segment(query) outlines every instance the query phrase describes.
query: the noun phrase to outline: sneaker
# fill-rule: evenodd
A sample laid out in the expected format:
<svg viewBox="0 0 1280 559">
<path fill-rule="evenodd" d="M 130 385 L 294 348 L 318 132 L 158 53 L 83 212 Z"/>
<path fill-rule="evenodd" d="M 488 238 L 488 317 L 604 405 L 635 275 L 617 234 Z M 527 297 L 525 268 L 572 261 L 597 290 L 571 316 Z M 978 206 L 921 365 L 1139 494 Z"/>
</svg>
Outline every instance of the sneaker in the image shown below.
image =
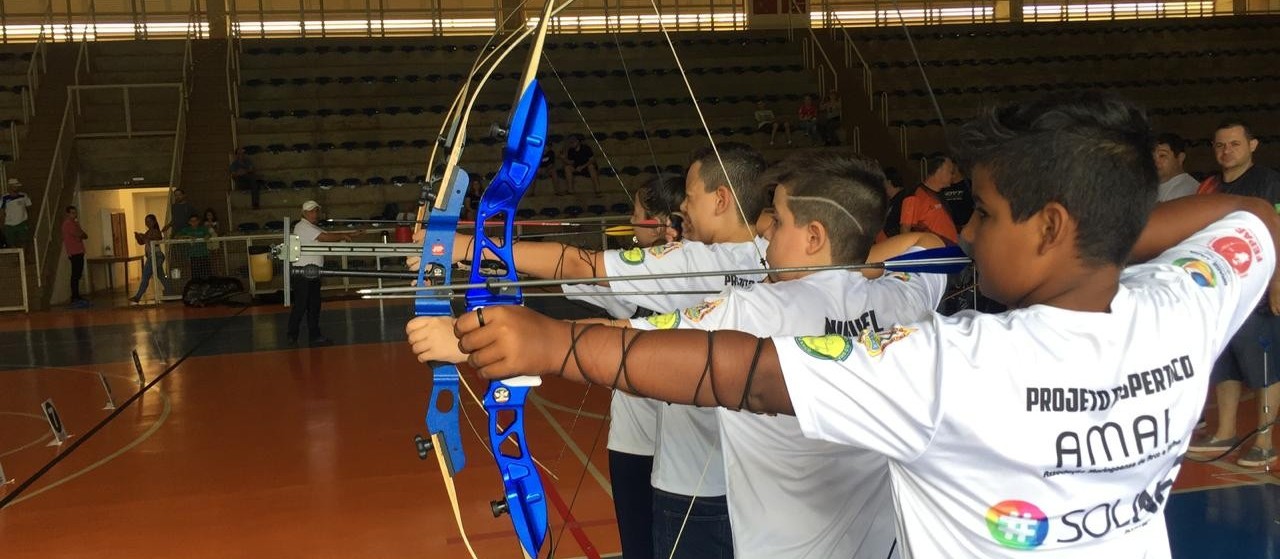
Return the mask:
<svg viewBox="0 0 1280 559">
<path fill-rule="evenodd" d="M 129 300 L 131 302 L 136 304 L 141 302 L 139 297 L 130 297 Z"/>
<path fill-rule="evenodd" d="M 1266 466 L 1276 461 L 1277 457 L 1275 450 L 1273 448 L 1263 449 L 1255 446 L 1237 460 L 1237 464 L 1242 467 L 1249 468 L 1254 468 Z"/>
<path fill-rule="evenodd" d="M 1196 452 L 1224 452 L 1230 449 L 1239 442 L 1238 438 L 1234 437 L 1226 439 L 1213 439 L 1211 435 L 1206 435 L 1194 439 L 1188 448 L 1189 451 Z"/>
<path fill-rule="evenodd" d="M 310 339 L 309 343 L 310 347 L 326 347 L 334 345 L 334 342 L 330 339 L 326 337 L 322 336 L 318 336 Z"/>
</svg>

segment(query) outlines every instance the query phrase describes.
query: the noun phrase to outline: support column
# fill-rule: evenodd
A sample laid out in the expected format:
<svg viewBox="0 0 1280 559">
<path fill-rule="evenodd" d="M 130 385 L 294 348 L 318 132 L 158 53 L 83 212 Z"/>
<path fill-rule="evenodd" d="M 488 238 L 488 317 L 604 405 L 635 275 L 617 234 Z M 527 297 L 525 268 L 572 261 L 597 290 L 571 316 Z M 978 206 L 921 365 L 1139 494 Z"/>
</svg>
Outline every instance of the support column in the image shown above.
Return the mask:
<svg viewBox="0 0 1280 559">
<path fill-rule="evenodd" d="M 995 5 L 994 10 L 994 18 L 996 22 L 1004 22 L 1019 23 L 1023 21 L 1023 14 L 1024 0 L 998 0 Z"/>
<path fill-rule="evenodd" d="M 500 15 L 499 23 L 506 22 L 504 31 L 513 31 L 518 30 L 525 24 L 526 14 L 523 3 L 519 0 L 500 0 Z M 513 12 L 517 14 L 513 17 L 509 17 Z"/>
<path fill-rule="evenodd" d="M 228 35 L 228 28 L 229 22 L 228 15 L 227 2 L 232 2 L 236 0 L 209 0 L 205 3 L 206 15 L 209 26 L 209 38 L 214 39 L 225 39 Z"/>
</svg>

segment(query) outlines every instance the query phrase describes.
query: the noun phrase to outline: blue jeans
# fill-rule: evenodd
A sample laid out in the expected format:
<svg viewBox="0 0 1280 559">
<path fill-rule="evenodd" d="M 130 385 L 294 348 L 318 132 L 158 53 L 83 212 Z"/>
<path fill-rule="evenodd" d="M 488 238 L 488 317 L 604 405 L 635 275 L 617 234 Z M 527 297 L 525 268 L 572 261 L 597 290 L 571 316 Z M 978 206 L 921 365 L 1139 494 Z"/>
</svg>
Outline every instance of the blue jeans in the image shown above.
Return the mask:
<svg viewBox="0 0 1280 559">
<path fill-rule="evenodd" d="M 141 299 L 147 290 L 153 274 L 152 258 L 149 257 L 143 260 L 142 271 L 142 275 L 139 287 L 133 299 Z M 168 279 L 163 268 L 165 260 L 165 256 L 163 252 L 156 250 L 154 256 L 156 266 L 160 271 L 160 277 L 163 289 L 168 290 Z"/>
<path fill-rule="evenodd" d="M 653 517 L 654 559 L 732 559 L 734 555 L 732 537 L 726 497 L 690 497 L 667 492 L 654 488 Z M 690 511 L 691 500 L 694 505 Z M 673 547 L 677 551 L 672 555 Z"/>
</svg>

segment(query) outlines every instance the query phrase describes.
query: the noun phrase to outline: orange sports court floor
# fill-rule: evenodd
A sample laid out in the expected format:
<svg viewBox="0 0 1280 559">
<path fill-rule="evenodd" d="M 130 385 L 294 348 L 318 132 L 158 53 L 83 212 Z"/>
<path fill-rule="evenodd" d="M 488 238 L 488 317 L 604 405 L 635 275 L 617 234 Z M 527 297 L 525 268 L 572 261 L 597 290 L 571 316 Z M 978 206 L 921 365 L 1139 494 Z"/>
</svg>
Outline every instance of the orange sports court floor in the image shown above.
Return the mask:
<svg viewBox="0 0 1280 559">
<path fill-rule="evenodd" d="M 287 312 L 278 305 L 192 309 L 179 305 L 124 307 L 121 301 L 99 300 L 92 309 L 0 315 L 0 465 L 12 482 L 0 488 L 0 558 L 275 557 L 466 557 L 434 457 L 420 461 L 412 440 L 424 427 L 430 384 L 429 368 L 416 362 L 405 345 L 403 327 L 411 312 L 408 304 L 326 300 L 321 328 L 337 345 L 322 348 L 288 347 L 284 334 Z M 552 525 L 544 554 L 562 558 L 616 556 L 619 546 L 609 488 L 606 448 L 608 391 L 550 379 L 536 392 L 528 408 L 529 447 L 556 478 L 546 475 Z M 1174 557 L 1280 558 L 1280 476 L 1238 468 L 1231 458 L 1208 465 L 1187 460 L 1167 510 Z M 501 496 L 501 482 L 482 438 L 486 427 L 482 410 L 464 395 L 462 407 L 477 431 L 461 426 L 469 463 L 456 479 L 465 527 L 480 559 L 521 556 L 508 517 L 492 518 L 489 502 Z M 56 447 L 40 407 L 51 398 L 72 438 Z M 1255 399 L 1242 404 L 1241 427 L 1256 421 Z M 132 354 L 136 350 L 149 385 L 140 394 Z M 98 372 L 109 382 L 118 409 L 105 409 L 106 396 Z M 464 376 L 476 388 L 482 381 Z"/>
</svg>

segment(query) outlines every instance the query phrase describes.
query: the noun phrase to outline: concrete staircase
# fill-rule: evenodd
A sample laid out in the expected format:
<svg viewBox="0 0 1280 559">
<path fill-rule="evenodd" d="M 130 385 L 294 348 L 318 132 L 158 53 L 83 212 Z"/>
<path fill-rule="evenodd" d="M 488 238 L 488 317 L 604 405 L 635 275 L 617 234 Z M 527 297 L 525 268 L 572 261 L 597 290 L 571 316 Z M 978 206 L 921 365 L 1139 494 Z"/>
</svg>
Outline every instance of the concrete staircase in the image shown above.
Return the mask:
<svg viewBox="0 0 1280 559">
<path fill-rule="evenodd" d="M 58 226 L 61 222 L 63 208 L 71 202 L 76 184 L 74 180 L 55 180 L 46 194 L 46 186 L 49 182 L 54 153 L 60 133 L 67 100 L 67 87 L 73 85 L 79 44 L 75 43 L 48 44 L 47 53 L 47 72 L 43 77 L 35 99 L 36 113 L 28 124 L 28 132 L 21 145 L 21 157 L 9 167 L 8 177 L 20 179 L 33 203 L 30 220 L 33 235 L 39 239 L 39 245 L 32 245 L 28 254 L 27 278 L 32 310 L 48 308 L 53 282 L 62 257 L 62 249 Z M 34 257 L 37 252 L 42 269 L 37 273 Z M 39 220 L 41 206 L 46 206 L 43 222 Z"/>
</svg>

